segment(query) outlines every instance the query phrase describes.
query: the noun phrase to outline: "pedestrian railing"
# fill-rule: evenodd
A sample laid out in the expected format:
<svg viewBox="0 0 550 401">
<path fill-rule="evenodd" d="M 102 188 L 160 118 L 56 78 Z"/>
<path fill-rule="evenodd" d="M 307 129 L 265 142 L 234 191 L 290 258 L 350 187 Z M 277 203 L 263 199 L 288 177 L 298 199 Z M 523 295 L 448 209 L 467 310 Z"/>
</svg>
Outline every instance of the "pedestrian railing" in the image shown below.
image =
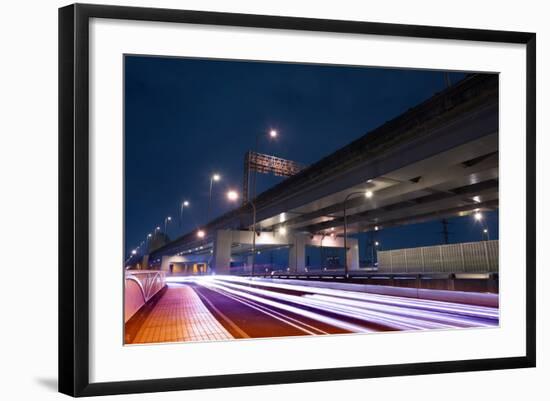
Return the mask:
<svg viewBox="0 0 550 401">
<path fill-rule="evenodd" d="M 165 287 L 166 283 L 165 271 L 147 270 L 125 270 L 125 302 L 124 306 L 125 312 L 125 322 L 129 320 L 140 308 L 148 302 L 161 290 Z"/>
</svg>

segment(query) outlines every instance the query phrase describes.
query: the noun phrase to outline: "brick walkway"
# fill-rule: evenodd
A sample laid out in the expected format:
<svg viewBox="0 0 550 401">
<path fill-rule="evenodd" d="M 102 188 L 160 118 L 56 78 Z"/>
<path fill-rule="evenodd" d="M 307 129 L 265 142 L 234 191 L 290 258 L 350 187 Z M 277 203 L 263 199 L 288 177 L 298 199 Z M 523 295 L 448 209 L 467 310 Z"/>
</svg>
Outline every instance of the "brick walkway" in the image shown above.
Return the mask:
<svg viewBox="0 0 550 401">
<path fill-rule="evenodd" d="M 191 341 L 206 341 L 232 339 L 232 335 L 220 324 L 205 306 L 191 287 L 183 285 L 169 286 L 138 330 L 132 343 L 182 342 Z"/>
</svg>

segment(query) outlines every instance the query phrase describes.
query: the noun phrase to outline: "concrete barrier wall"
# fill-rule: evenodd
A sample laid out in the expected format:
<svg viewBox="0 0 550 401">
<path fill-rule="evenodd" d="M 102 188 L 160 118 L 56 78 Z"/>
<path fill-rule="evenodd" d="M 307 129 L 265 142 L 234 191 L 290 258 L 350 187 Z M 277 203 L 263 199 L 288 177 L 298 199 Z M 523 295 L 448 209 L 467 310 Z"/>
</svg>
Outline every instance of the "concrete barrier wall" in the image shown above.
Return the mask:
<svg viewBox="0 0 550 401">
<path fill-rule="evenodd" d="M 272 279 L 273 282 L 306 286 L 329 288 L 347 291 L 363 292 L 365 293 L 431 300 L 458 303 L 481 306 L 494 307 L 499 307 L 499 295 L 490 293 L 476 293 L 470 292 L 412 288 L 396 287 L 380 285 L 371 285 L 367 284 L 361 285 L 349 283 L 342 283 L 286 279 Z"/>
<path fill-rule="evenodd" d="M 499 240 L 485 241 L 423 247 L 378 251 L 378 272 L 387 273 L 498 273 Z"/>
<path fill-rule="evenodd" d="M 124 311 L 126 322 L 145 304 L 166 285 L 165 272 L 161 271 L 147 270 L 127 270 L 125 273 Z"/>
</svg>

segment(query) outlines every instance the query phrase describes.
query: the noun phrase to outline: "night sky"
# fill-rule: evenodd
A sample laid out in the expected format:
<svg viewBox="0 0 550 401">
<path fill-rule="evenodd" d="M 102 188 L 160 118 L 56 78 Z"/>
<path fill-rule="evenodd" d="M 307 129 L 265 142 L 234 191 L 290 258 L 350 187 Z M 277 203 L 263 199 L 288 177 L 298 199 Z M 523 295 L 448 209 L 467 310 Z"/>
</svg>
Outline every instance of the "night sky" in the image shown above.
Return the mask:
<svg viewBox="0 0 550 401">
<path fill-rule="evenodd" d="M 210 175 L 217 171 L 223 178 L 213 187 L 212 217 L 218 216 L 236 206 L 228 203 L 224 195 L 229 188 L 242 192 L 243 158 L 246 151 L 254 148 L 256 135 L 274 128 L 280 133 L 275 141 L 262 140 L 259 151 L 306 164 L 310 164 L 338 149 L 445 88 L 445 80 L 442 72 L 353 67 L 132 56 L 125 56 L 125 255 L 141 243 L 156 226 L 163 226 L 166 215 L 174 220 L 168 227 L 168 236 L 174 238 L 206 222 Z M 441 225 L 438 221 L 384 230 L 376 234 L 383 249 L 436 244 L 442 242 Z M 450 219 L 450 242 L 476 241 L 481 239 L 481 227 L 470 218 Z M 258 194 L 283 179 L 258 174 Z M 492 239 L 497 239 L 498 213 L 492 213 L 486 218 Z M 179 206 L 183 199 L 189 200 L 192 206 L 185 211 L 182 227 L 178 223 Z M 364 259 L 367 252 L 365 235 L 360 237 L 360 258 Z M 450 77 L 453 83 L 463 78 L 464 74 L 451 72 Z M 260 255 L 258 263 L 266 256 Z"/>
</svg>

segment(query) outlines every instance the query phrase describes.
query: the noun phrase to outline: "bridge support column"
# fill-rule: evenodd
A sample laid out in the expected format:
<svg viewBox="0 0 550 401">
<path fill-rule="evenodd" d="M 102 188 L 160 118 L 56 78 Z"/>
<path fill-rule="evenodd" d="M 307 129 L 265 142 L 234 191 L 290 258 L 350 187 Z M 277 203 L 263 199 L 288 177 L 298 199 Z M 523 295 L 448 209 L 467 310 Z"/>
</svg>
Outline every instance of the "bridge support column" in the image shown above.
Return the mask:
<svg viewBox="0 0 550 401">
<path fill-rule="evenodd" d="M 150 269 L 149 268 L 149 254 L 145 254 L 142 259 L 142 262 L 141 269 L 146 270 Z"/>
<path fill-rule="evenodd" d="M 348 248 L 346 254 L 347 264 L 349 271 L 355 271 L 359 270 L 359 251 L 358 240 L 355 238 L 347 238 L 347 244 Z"/>
<path fill-rule="evenodd" d="M 289 250 L 289 263 L 288 265 L 291 273 L 301 273 L 305 272 L 306 250 L 306 243 L 308 239 L 308 234 L 297 233 L 293 235 L 292 244 Z"/>
<path fill-rule="evenodd" d="M 232 237 L 232 232 L 228 230 L 218 230 L 216 233 L 213 246 L 212 269 L 215 274 L 229 274 L 230 270 L 231 253 Z"/>
<path fill-rule="evenodd" d="M 164 255 L 166 256 L 162 256 L 161 261 L 160 269 L 161 271 L 165 271 L 169 273 L 171 273 L 170 265 L 172 265 L 186 261 L 185 257 L 173 255 Z"/>
</svg>

